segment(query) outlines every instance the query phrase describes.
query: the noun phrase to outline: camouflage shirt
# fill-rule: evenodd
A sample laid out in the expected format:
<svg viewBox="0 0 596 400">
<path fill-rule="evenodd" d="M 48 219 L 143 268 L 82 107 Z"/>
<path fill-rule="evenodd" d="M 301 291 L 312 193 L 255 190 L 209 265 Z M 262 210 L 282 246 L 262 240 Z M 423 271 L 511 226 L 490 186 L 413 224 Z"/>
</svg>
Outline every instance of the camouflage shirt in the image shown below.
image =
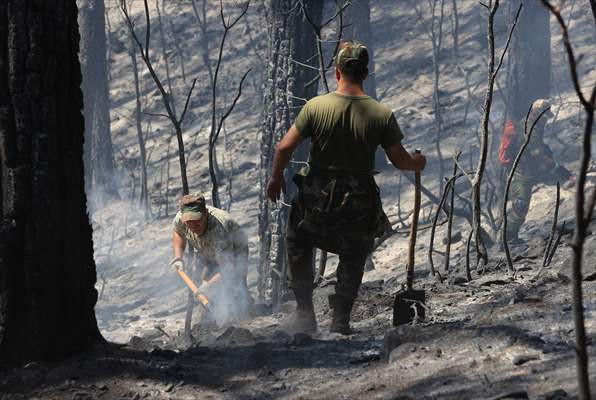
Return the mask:
<svg viewBox="0 0 596 400">
<path fill-rule="evenodd" d="M 243 231 L 228 212 L 214 207 L 207 206 L 207 215 L 208 219 L 206 231 L 200 236 L 190 230 L 181 220 L 181 212 L 177 213 L 174 219 L 174 230 L 179 234 L 186 239 L 189 244 L 196 249 L 208 265 L 220 265 L 225 258 L 236 258 L 248 255 L 248 248 L 247 239 Z"/>
</svg>

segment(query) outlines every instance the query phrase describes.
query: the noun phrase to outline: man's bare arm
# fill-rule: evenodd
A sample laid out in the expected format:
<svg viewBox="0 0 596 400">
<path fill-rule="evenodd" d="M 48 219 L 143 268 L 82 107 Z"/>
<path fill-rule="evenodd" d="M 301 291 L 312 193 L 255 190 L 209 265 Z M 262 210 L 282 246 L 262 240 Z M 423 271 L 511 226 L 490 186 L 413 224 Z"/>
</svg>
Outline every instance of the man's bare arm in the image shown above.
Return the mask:
<svg viewBox="0 0 596 400">
<path fill-rule="evenodd" d="M 424 170 L 426 163 L 426 158 L 422 154 L 416 153 L 411 154 L 407 152 L 405 148 L 399 143 L 385 149 L 388 158 L 395 167 L 401 170 Z"/>
<path fill-rule="evenodd" d="M 173 236 L 173 241 L 174 257 L 179 259 L 183 259 L 184 252 L 186 245 L 186 239 L 175 230 L 174 229 Z"/>
<path fill-rule="evenodd" d="M 285 183 L 283 177 L 283 172 L 291 159 L 293 152 L 304 139 L 300 134 L 294 124 L 277 145 L 274 157 L 272 174 L 268 185 L 267 192 L 268 197 L 273 201 L 279 200 L 282 189 L 285 193 Z"/>
</svg>

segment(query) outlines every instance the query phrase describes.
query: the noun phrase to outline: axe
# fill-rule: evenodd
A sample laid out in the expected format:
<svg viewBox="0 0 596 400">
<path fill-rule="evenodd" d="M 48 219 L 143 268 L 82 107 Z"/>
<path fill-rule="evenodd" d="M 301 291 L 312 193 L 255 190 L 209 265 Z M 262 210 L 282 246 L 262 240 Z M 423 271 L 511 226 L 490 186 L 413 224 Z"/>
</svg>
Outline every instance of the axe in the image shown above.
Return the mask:
<svg viewBox="0 0 596 400">
<path fill-rule="evenodd" d="M 211 311 L 211 307 L 209 299 L 202 293 L 200 292 L 198 288 L 186 273 L 181 269 L 177 269 L 178 273 L 182 279 L 202 306 L 207 310 L 205 311 Z"/>
</svg>

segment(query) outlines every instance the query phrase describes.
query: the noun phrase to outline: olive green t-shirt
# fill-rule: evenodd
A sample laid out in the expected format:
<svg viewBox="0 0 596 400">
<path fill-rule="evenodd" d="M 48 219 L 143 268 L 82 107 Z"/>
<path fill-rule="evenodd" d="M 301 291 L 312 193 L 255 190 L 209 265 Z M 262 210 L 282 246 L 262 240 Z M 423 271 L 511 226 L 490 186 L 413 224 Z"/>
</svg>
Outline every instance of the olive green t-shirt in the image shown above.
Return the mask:
<svg viewBox="0 0 596 400">
<path fill-rule="evenodd" d="M 334 93 L 330 93 L 310 99 L 301 110 L 295 121 L 295 125 L 302 137 L 311 138 L 310 161 L 313 165 L 329 169 L 338 169 L 362 173 L 369 173 L 374 170 L 376 149 L 379 144 L 385 149 L 402 141 L 403 135 L 391 110 L 368 96 L 353 96 Z"/>
</svg>

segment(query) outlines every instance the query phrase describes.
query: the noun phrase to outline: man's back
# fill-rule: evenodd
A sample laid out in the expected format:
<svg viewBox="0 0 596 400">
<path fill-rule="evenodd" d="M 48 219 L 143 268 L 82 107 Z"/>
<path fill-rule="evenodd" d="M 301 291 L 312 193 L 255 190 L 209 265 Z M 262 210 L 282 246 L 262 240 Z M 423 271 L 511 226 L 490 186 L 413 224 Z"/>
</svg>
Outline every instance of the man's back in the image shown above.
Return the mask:
<svg viewBox="0 0 596 400">
<path fill-rule="evenodd" d="M 310 161 L 313 165 L 329 169 L 338 169 L 361 173 L 370 173 L 374 168 L 374 157 L 376 149 L 379 144 L 385 148 L 400 142 L 403 136 L 391 110 L 368 96 L 353 96 L 335 93 L 329 93 L 312 99 L 303 107 L 295 122 L 295 126 L 303 137 L 310 137 L 312 141 L 310 156 Z"/>
</svg>

